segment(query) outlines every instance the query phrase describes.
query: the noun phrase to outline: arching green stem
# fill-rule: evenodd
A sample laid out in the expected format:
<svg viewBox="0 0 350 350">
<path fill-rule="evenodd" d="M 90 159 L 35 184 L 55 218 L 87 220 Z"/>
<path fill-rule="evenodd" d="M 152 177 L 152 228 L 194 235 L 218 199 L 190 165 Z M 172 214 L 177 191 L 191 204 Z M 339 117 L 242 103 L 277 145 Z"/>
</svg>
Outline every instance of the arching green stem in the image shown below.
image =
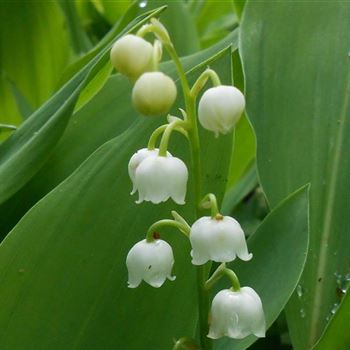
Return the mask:
<svg viewBox="0 0 350 350">
<path fill-rule="evenodd" d="M 171 211 L 171 213 L 175 220 L 176 221 L 180 223 L 184 226 L 186 227 L 188 233 L 189 232 L 190 232 L 191 227 L 189 225 L 185 219 L 179 214 L 175 211 L 173 211 L 175 210 Z"/>
<path fill-rule="evenodd" d="M 161 140 L 159 150 L 159 156 L 161 156 L 165 157 L 167 154 L 167 152 L 169 141 L 171 134 L 174 130 L 178 130 L 178 128 L 184 129 L 185 131 L 188 126 L 188 124 L 182 120 L 178 119 L 168 124 L 164 130 Z"/>
<path fill-rule="evenodd" d="M 184 234 L 187 238 L 189 234 L 188 228 L 186 226 L 179 222 L 174 220 L 168 219 L 164 219 L 156 222 L 151 225 L 148 230 L 146 235 L 146 239 L 149 243 L 150 242 L 154 241 L 154 232 L 155 232 L 160 228 L 166 226 L 174 227 L 180 230 L 180 232 Z"/>
<path fill-rule="evenodd" d="M 217 86 L 221 85 L 221 82 L 219 77 L 215 71 L 209 68 L 207 68 L 199 77 L 196 81 L 192 87 L 191 91 L 191 95 L 196 98 L 201 90 L 202 90 L 206 83 L 209 78 L 211 79 L 213 86 Z"/>
<path fill-rule="evenodd" d="M 232 290 L 235 291 L 239 291 L 240 289 L 240 283 L 237 276 L 236 275 L 231 269 L 227 268 L 225 263 L 222 263 L 215 271 L 210 278 L 206 281 L 205 286 L 205 290 L 209 290 L 224 276 L 228 277 L 232 285 Z"/>
<path fill-rule="evenodd" d="M 162 125 L 154 130 L 149 139 L 148 146 L 147 148 L 150 150 L 154 150 L 155 148 L 158 137 L 162 134 L 168 125 L 169 124 L 166 124 Z"/>
<path fill-rule="evenodd" d="M 215 195 L 211 193 L 208 193 L 203 199 L 200 204 L 202 208 L 209 209 L 210 207 L 211 211 L 211 217 L 213 218 L 217 218 L 219 214 L 220 215 L 217 203 L 217 200 Z"/>
<path fill-rule="evenodd" d="M 200 157 L 200 144 L 197 121 L 196 110 L 196 96 L 191 94 L 190 87 L 184 69 L 166 30 L 157 20 L 153 19 L 150 24 L 143 27 L 138 31 L 137 35 L 142 36 L 152 31 L 162 42 L 164 47 L 175 64 L 180 80 L 184 97 L 187 120 L 189 124 L 187 130 L 189 136 L 192 164 L 192 171 L 194 190 L 194 196 L 196 212 L 196 218 L 200 217 L 200 201 L 202 196 L 201 191 L 201 173 L 202 173 Z M 209 293 L 204 287 L 210 267 L 210 263 L 197 267 L 198 310 L 199 311 L 200 335 L 200 343 L 202 350 L 212 350 L 212 340 L 207 337 L 208 331 Z M 164 148 L 162 152 L 164 155 Z"/>
<path fill-rule="evenodd" d="M 146 147 L 150 150 L 154 150 L 156 146 L 157 141 L 160 135 L 165 131 L 169 124 L 165 124 L 158 127 L 158 128 L 154 130 L 149 139 L 148 146 Z M 178 123 L 180 124 L 176 126 L 174 130 L 180 133 L 186 137 L 187 138 L 188 138 L 188 134 L 186 130 L 184 128 L 185 124 Z M 178 126 L 181 125 L 183 126 Z"/>
</svg>

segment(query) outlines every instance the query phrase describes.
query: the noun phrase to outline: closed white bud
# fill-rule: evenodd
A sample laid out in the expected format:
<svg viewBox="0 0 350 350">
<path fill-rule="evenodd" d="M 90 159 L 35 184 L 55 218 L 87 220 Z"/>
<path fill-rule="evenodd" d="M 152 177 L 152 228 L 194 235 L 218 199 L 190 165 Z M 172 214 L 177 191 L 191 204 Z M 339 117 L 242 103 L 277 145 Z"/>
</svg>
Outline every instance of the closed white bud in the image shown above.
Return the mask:
<svg viewBox="0 0 350 350">
<path fill-rule="evenodd" d="M 221 85 L 216 87 L 211 88 L 205 91 L 199 102 L 198 113 L 199 120 L 203 128 L 214 132 L 216 137 L 220 133 L 225 134 L 232 130 L 238 121 L 245 108 L 245 99 L 241 91 L 234 87 Z"/>
<path fill-rule="evenodd" d="M 237 221 L 231 217 L 227 216 L 219 216 L 218 219 L 206 216 L 200 218 L 192 225 L 189 238 L 191 242 L 192 248 L 191 254 L 192 258 L 192 263 L 195 265 L 200 265 L 204 264 L 209 260 L 217 262 L 229 262 L 234 260 L 237 256 L 242 260 L 247 261 L 252 258 L 252 254 L 249 254 L 243 230 Z"/>
<path fill-rule="evenodd" d="M 135 108 L 142 114 L 148 116 L 157 116 L 167 114 L 175 101 L 177 93 L 176 85 L 170 77 L 160 72 L 147 72 L 140 76 L 140 77 L 136 82 L 133 88 L 132 95 L 132 101 Z"/>
<path fill-rule="evenodd" d="M 175 279 L 175 276 L 171 276 L 171 272 L 174 262 L 174 258 L 171 246 L 163 240 L 157 239 L 151 242 L 148 242 L 144 239 L 133 246 L 129 252 L 126 259 L 126 263 L 128 271 L 128 288 L 134 288 L 138 287 L 142 280 L 154 287 L 159 288 L 164 283 L 167 278 L 172 281 Z"/>
<path fill-rule="evenodd" d="M 188 175 L 188 171 L 186 166 L 183 161 L 178 158 L 170 156 L 165 157 L 159 156 L 154 157 L 150 156 L 143 160 L 136 169 L 135 174 L 134 187 L 139 193 L 139 198 L 137 203 L 141 203 L 143 201 L 149 201 L 156 204 L 167 201 L 170 197 L 178 204 L 185 204 L 185 200 Z"/>
<path fill-rule="evenodd" d="M 249 335 L 253 334 L 258 337 L 265 337 L 265 329 L 266 331 L 265 319 L 261 300 L 257 293 L 250 287 L 244 287 L 237 291 L 234 291 L 227 289 L 221 291 L 213 298 L 211 309 L 211 319 L 208 337 L 213 339 L 217 339 L 226 336 L 236 339 L 241 339 Z"/>
<path fill-rule="evenodd" d="M 133 185 L 133 188 L 131 194 L 133 194 L 136 192 L 135 181 L 135 173 L 137 168 L 141 163 L 143 160 L 149 157 L 154 157 L 158 156 L 159 150 L 160 149 L 156 148 L 152 150 L 146 149 L 148 148 L 145 148 L 138 150 L 131 158 L 128 165 L 128 173 Z M 172 156 L 168 151 L 166 156 L 170 157 Z"/>
<path fill-rule="evenodd" d="M 115 42 L 111 50 L 110 56 L 113 66 L 121 73 L 133 80 L 136 80 L 139 76 L 145 72 L 152 70 L 152 66 L 153 46 L 148 42 L 142 38 L 131 34 L 129 34 L 124 36 Z"/>
</svg>

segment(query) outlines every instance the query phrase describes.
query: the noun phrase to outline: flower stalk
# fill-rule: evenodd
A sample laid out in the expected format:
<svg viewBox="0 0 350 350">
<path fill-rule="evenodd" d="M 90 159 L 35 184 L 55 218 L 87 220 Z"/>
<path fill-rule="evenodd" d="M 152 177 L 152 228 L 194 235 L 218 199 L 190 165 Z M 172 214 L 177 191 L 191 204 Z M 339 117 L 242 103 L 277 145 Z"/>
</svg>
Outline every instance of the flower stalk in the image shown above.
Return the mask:
<svg viewBox="0 0 350 350">
<path fill-rule="evenodd" d="M 165 226 L 178 228 L 180 232 L 182 232 L 187 238 L 189 234 L 189 229 L 183 224 L 177 221 L 169 219 L 164 219 L 156 222 L 152 224 L 149 228 L 147 232 L 146 237 L 147 242 L 151 242 L 155 240 L 154 236 L 154 232 L 155 232 L 160 228 Z"/>
<path fill-rule="evenodd" d="M 225 263 L 223 263 L 219 265 L 219 266 L 212 275 L 206 282 L 205 285 L 205 290 L 209 290 L 224 276 L 228 277 L 232 285 L 232 290 L 235 291 L 239 291 L 240 289 L 240 283 L 237 276 L 236 275 L 231 269 L 227 268 Z"/>
<path fill-rule="evenodd" d="M 166 29 L 157 19 L 153 18 L 150 23 L 141 27 L 136 35 L 116 42 L 112 50 L 112 61 L 117 69 L 129 61 L 122 58 L 124 54 L 140 64 L 137 72 L 127 71 L 131 78 L 138 76 L 133 89 L 132 100 L 135 107 L 142 114 L 148 116 L 160 116 L 168 114 L 178 93 L 173 79 L 157 71 L 164 47 L 175 65 L 180 81 L 185 104 L 185 108 L 180 110 L 184 119 L 168 115 L 168 123 L 156 128 L 149 139 L 148 146 L 138 151 L 131 157 L 128 167 L 129 175 L 133 183 L 132 193 L 139 192 L 138 203 L 149 201 L 156 204 L 166 201 L 170 198 L 179 205 L 185 204 L 188 175 L 187 164 L 167 151 L 173 130 L 179 132 L 189 140 L 191 159 L 191 174 L 193 178 L 193 193 L 195 212 L 194 222 L 191 227 L 183 217 L 172 210 L 173 219 L 163 219 L 152 224 L 147 231 L 146 239 L 135 244 L 130 250 L 126 261 L 129 274 L 129 288 L 136 288 L 142 280 L 154 287 L 160 287 L 166 279 L 175 280 L 171 273 L 174 260 L 172 250 L 169 244 L 161 239 L 158 230 L 166 226 L 176 228 L 188 238 L 191 244 L 192 263 L 196 265 L 198 301 L 200 350 L 212 350 L 212 340 L 226 335 L 233 338 L 239 338 L 251 333 L 262 337 L 264 333 L 264 317 L 259 296 L 249 287 L 241 287 L 238 279 L 234 272 L 226 267 L 226 262 L 231 262 L 237 257 L 246 262 L 253 257 L 248 251 L 244 233 L 240 225 L 233 217 L 220 215 L 216 196 L 211 192 L 202 199 L 201 176 L 202 172 L 198 123 L 204 128 L 213 132 L 216 136 L 230 132 L 237 122 L 244 109 L 245 101 L 243 94 L 235 87 L 222 85 L 216 72 L 208 67 L 190 88 L 185 71 Z M 224 276 L 230 279 L 233 288 L 220 291 L 214 298 L 211 308 L 213 318 L 209 327 L 208 318 L 210 303 L 210 289 Z M 129 50 L 131 46 L 144 48 L 144 52 L 149 54 L 152 46 L 152 70 L 135 55 L 136 50 Z M 184 348 L 197 348 L 197 344 L 191 339 L 184 337 L 175 342 L 174 350 Z M 213 87 L 204 92 L 199 102 L 197 115 L 197 97 L 210 78 Z M 249 328 L 244 325 L 245 316 L 253 319 L 257 315 L 259 320 Z M 142 38 L 151 32 L 156 36 L 153 46 Z M 212 261 L 221 263 L 214 273 L 209 277 Z M 202 209 L 211 209 L 211 216 L 201 216 Z M 255 309 L 250 310 L 248 304 L 253 297 Z M 233 320 L 233 315 L 241 317 L 238 325 Z M 160 137 L 159 150 L 155 147 Z"/>
</svg>

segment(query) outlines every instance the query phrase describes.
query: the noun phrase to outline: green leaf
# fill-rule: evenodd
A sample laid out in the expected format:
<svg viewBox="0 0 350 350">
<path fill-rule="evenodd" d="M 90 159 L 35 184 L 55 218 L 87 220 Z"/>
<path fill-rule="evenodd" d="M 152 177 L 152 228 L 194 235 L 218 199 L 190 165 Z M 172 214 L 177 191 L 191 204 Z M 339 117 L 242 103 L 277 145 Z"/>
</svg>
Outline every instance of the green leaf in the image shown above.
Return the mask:
<svg viewBox="0 0 350 350">
<path fill-rule="evenodd" d="M 18 125 L 22 119 L 20 113 L 17 108 L 15 98 L 12 94 L 12 87 L 8 80 L 14 83 L 18 89 L 32 107 L 36 109 L 53 93 L 63 70 L 66 66 L 70 57 L 69 39 L 65 24 L 65 18 L 56 2 L 17 1 L 0 1 L 0 71 L 6 75 L 1 77 L 0 87 L 1 91 L 0 98 L 0 121 Z"/>
<path fill-rule="evenodd" d="M 135 197 L 130 196 L 131 183 L 128 176 L 127 165 L 132 154 L 138 149 L 145 146 L 149 135 L 159 122 L 157 118 L 141 118 L 124 133 L 101 146 L 69 177 L 35 205 L 3 241 L 0 247 L 0 343 L 1 349 L 71 349 L 131 349 L 170 349 L 174 338 L 194 335 L 196 326 L 196 268 L 190 264 L 190 245 L 183 235 L 177 235 L 168 230 L 163 236 L 174 247 L 176 282 L 167 282 L 161 289 L 154 289 L 144 284 L 135 291 L 126 288 L 127 275 L 124 259 L 132 245 L 143 238 L 149 225 L 156 220 L 170 215 L 170 210 L 174 208 L 189 220 L 193 220 L 194 212 L 193 197 L 190 189 L 186 200 L 187 206 L 177 206 L 170 201 L 163 205 L 135 204 Z M 230 153 L 223 156 L 219 165 L 215 156 L 219 149 L 231 148 L 231 136 L 217 138 L 203 130 L 202 136 L 204 161 L 203 186 L 208 191 L 216 190 L 223 194 Z M 202 62 L 190 75 L 191 82 L 210 64 L 228 85 L 231 80 L 231 47 L 219 53 L 211 60 Z M 171 144 L 171 152 L 188 162 L 189 152 L 183 138 L 179 136 Z M 183 106 L 181 94 L 177 106 Z M 189 189 L 194 187 L 191 179 Z"/>
<path fill-rule="evenodd" d="M 113 24 L 122 17 L 132 3 L 132 0 L 118 1 L 101 0 L 100 2 L 103 9 L 103 14 L 110 24 Z M 136 3 L 136 4 L 139 8 L 139 4 Z"/>
<path fill-rule="evenodd" d="M 63 13 L 64 13 L 69 30 L 71 44 L 76 54 L 80 54 L 86 52 L 91 48 L 92 44 L 89 39 L 82 26 L 81 25 L 78 13 L 76 8 L 76 4 L 74 1 L 66 0 L 58 0 L 58 3 L 62 9 Z"/>
<path fill-rule="evenodd" d="M 257 172 L 255 163 L 254 162 L 238 182 L 232 187 L 226 191 L 222 205 L 221 210 L 224 215 L 229 215 L 236 206 L 255 188 L 258 184 Z"/>
<path fill-rule="evenodd" d="M 175 47 L 179 55 L 182 56 L 188 55 L 194 53 L 199 50 L 199 42 L 197 30 L 192 15 L 189 10 L 184 1 L 174 1 L 152 0 L 148 0 L 145 8 L 149 10 L 163 5 L 167 5 L 167 9 L 162 16 L 161 19 L 168 31 L 171 37 Z"/>
<path fill-rule="evenodd" d="M 0 207 L 0 233 L 3 238 L 31 206 L 67 177 L 93 152 L 101 145 L 124 131 L 136 119 L 137 113 L 130 103 L 132 86 L 126 78 L 120 75 L 113 75 L 102 90 L 93 99 L 74 114 L 63 136 L 44 165 L 28 184 Z M 212 47 L 182 59 L 185 69 L 188 71 L 230 45 L 236 48 L 238 39 L 237 30 L 226 38 Z M 166 73 L 176 78 L 174 65 L 166 61 L 161 68 Z M 141 117 L 146 122 L 159 124 L 164 122 L 163 118 L 156 119 Z M 174 108 L 173 113 L 177 114 L 178 110 Z M 224 77 L 225 81 L 230 78 Z"/>
<path fill-rule="evenodd" d="M 350 320 L 350 294 L 346 293 L 340 305 L 335 304 L 333 312 L 336 314 L 330 320 L 330 322 L 320 340 L 313 349 L 316 350 L 327 350 L 331 349 L 344 350 L 348 350 L 350 345 L 350 335 L 348 331 L 348 327 Z M 347 285 L 349 282 L 349 275 L 346 275 L 346 279 Z"/>
<path fill-rule="evenodd" d="M 235 15 L 233 1 L 225 1 L 219 2 L 211 1 L 195 2 L 196 7 L 190 10 L 194 15 L 198 32 L 200 37 L 201 47 L 206 47 L 210 45 L 224 37 L 237 26 L 237 18 Z"/>
<path fill-rule="evenodd" d="M 43 164 L 63 133 L 73 111 L 75 105 L 81 92 L 86 87 L 92 87 L 89 84 L 93 79 L 104 71 L 104 67 L 110 65 L 109 60 L 109 47 L 107 47 L 91 61 L 64 86 L 49 100 L 28 119 L 11 137 L 1 144 L 0 149 L 0 203 L 2 203 L 23 186 L 40 168 Z M 144 18 L 140 18 L 138 23 L 134 23 L 134 26 L 140 25 L 154 14 L 158 13 L 161 10 L 157 10 Z"/>
<path fill-rule="evenodd" d="M 255 160 L 256 146 L 255 136 L 251 126 L 248 120 L 245 115 L 244 115 L 240 121 L 235 129 L 234 145 L 230 163 L 230 167 L 227 186 L 228 190 L 234 187 L 250 167 Z"/>
<path fill-rule="evenodd" d="M 277 205 L 265 219 L 257 231 L 248 241 L 249 252 L 253 252 L 253 259 L 248 262 L 239 261 L 228 264 L 236 273 L 242 286 L 249 286 L 256 290 L 262 300 L 267 326 L 271 326 L 285 306 L 296 286 L 303 270 L 306 260 L 309 239 L 308 202 L 308 186 L 304 186 Z M 228 338 L 223 338 L 215 343 L 214 350 L 232 350 L 245 349 L 258 339 L 254 336 L 249 336 L 241 340 L 235 340 Z M 223 280 L 216 291 L 230 287 L 228 280 Z M 294 252 L 289 254 L 286 252 Z"/>
<path fill-rule="evenodd" d="M 247 111 L 256 132 L 258 152 L 257 156 L 258 170 L 262 185 L 271 206 L 305 183 L 311 182 L 310 205 L 311 227 L 310 253 L 299 289 L 303 291 L 301 299 L 295 293 L 287 309 L 287 318 L 294 348 L 298 350 L 312 347 L 323 332 L 334 303 L 341 301 L 337 294 L 337 274 L 344 275 L 348 272 L 349 263 L 350 229 L 347 218 L 350 201 L 349 191 L 350 159 L 348 155 L 350 147 L 350 108 L 349 103 L 350 81 L 349 45 L 350 39 L 349 25 L 350 11 L 348 4 L 340 2 L 298 2 L 280 2 L 276 4 L 269 1 L 247 2 L 241 29 L 241 50 L 246 78 Z"/>
</svg>

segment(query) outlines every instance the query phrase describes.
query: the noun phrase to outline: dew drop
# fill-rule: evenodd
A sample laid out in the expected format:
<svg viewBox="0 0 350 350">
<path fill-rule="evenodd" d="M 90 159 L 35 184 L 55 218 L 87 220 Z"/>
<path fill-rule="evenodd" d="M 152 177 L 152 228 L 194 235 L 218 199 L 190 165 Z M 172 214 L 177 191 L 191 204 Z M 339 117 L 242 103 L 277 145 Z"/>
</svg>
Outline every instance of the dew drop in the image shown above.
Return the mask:
<svg viewBox="0 0 350 350">
<path fill-rule="evenodd" d="M 303 295 L 304 291 L 302 285 L 299 284 L 296 289 L 297 294 L 300 299 Z"/>
<path fill-rule="evenodd" d="M 342 280 L 342 275 L 337 272 L 335 272 L 334 275 L 336 279 L 336 282 L 338 286 L 341 284 Z"/>
<path fill-rule="evenodd" d="M 306 314 L 305 310 L 303 308 L 301 309 L 300 310 L 300 316 L 301 318 L 305 318 Z"/>
<path fill-rule="evenodd" d="M 147 1 L 145 0 L 141 0 L 139 3 L 139 7 L 141 8 L 145 8 L 147 5 Z"/>
<path fill-rule="evenodd" d="M 339 306 L 339 303 L 334 303 L 330 312 L 333 316 L 336 312 Z"/>
</svg>

